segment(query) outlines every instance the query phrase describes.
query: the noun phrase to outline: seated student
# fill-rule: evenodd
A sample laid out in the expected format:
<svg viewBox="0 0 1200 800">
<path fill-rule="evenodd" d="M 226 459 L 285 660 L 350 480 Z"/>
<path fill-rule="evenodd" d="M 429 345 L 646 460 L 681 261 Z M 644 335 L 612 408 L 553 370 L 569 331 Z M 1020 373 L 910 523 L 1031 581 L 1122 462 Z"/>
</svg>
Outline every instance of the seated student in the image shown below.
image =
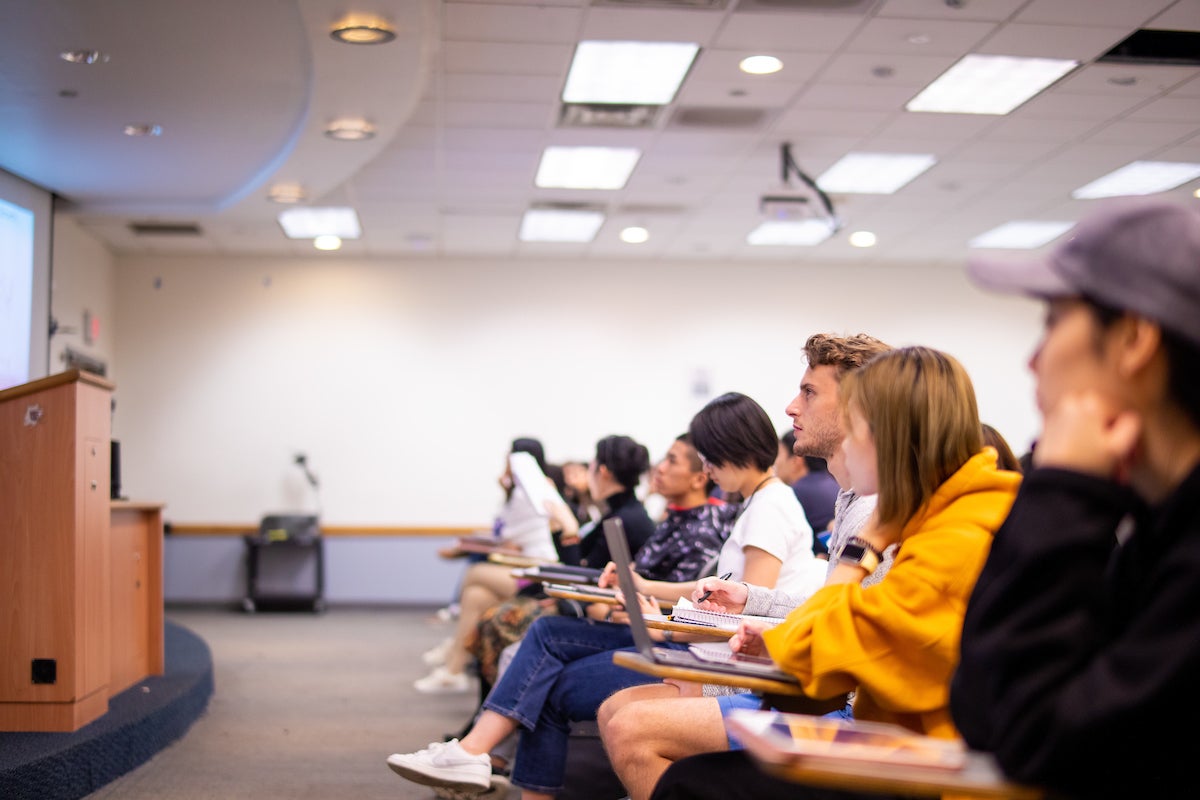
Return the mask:
<svg viewBox="0 0 1200 800">
<path fill-rule="evenodd" d="M 514 482 L 508 456 L 514 453 L 526 453 L 532 456 L 541 469 L 546 470 L 543 445 L 537 438 L 522 437 L 513 440 L 504 462 L 504 467 L 497 481 L 504 493 L 504 499 L 493 522 L 492 533 L 496 543 L 534 558 L 552 560 L 557 556 L 554 541 L 546 515 L 534 508 L 525 492 Z M 438 617 L 445 622 L 458 617 L 463 583 L 461 578 L 455 588 L 449 605 L 438 611 Z M 453 643 L 452 636 L 422 655 L 427 665 L 436 666 L 444 662 L 446 655 Z M 456 546 L 440 549 L 438 554 L 444 558 L 460 558 L 463 554 Z M 486 560 L 486 555 L 469 552 L 466 556 L 468 567 Z"/>
<path fill-rule="evenodd" d="M 1083 220 L 1045 262 L 1018 266 L 973 263 L 968 272 L 984 287 L 1016 291 L 1046 300 L 1045 330 L 1030 362 L 1043 421 L 1031 469 L 995 542 L 969 602 L 962 634 L 962 659 L 951 686 L 950 704 L 954 721 L 971 747 L 991 751 L 1008 777 L 1043 787 L 1058 798 L 1158 798 L 1194 796 L 1200 739 L 1190 728 L 1200 716 L 1200 435 L 1200 216 L 1195 207 L 1154 199 L 1111 201 Z"/>
<path fill-rule="evenodd" d="M 486 610 L 516 595 L 519 585 L 509 566 L 484 562 L 472 565 L 464 578 L 460 598 L 460 610 L 454 638 L 445 650 L 443 663 L 436 665 L 429 675 L 416 681 L 413 686 L 420 692 L 430 694 L 466 693 L 471 690 L 471 680 L 465 672 L 470 656 L 466 644 Z M 624 524 L 631 551 L 636 552 L 653 531 L 654 526 L 634 491 L 649 466 L 649 455 L 646 448 L 628 436 L 613 435 L 599 440 L 588 474 L 592 496 L 607 506 L 604 518 L 620 518 Z M 588 558 L 607 558 L 607 545 L 598 546 L 595 541 L 604 537 L 581 532 L 580 550 L 582 563 L 586 564 Z M 548 532 L 549 526 L 543 509 L 542 522 Z M 545 560 L 554 561 L 555 555 L 548 555 Z"/>
<path fill-rule="evenodd" d="M 603 521 L 617 517 L 623 522 L 631 553 L 637 553 L 654 531 L 654 524 L 635 492 L 642 477 L 651 468 L 648 449 L 627 435 L 606 436 L 597 442 L 595 455 L 588 468 L 589 493 L 593 500 L 603 505 L 605 511 L 597 522 L 580 528 L 580 564 L 601 569 L 609 559 L 608 547 L 601 530 Z"/>
<path fill-rule="evenodd" d="M 651 471 L 651 490 L 667 500 L 667 516 L 637 553 L 633 569 L 647 578 L 676 582 L 694 580 L 710 571 L 728 534 L 735 508 L 710 498 L 711 484 L 687 433 L 677 437 L 666 454 Z M 530 595 L 490 609 L 481 620 L 469 649 L 478 659 L 481 682 L 489 687 L 496 682 L 500 655 L 504 648 L 520 639 L 533 621 L 540 616 L 558 613 L 554 599 Z M 597 604 L 587 610 L 593 618 L 602 619 L 610 606 Z M 568 529 L 570 525 L 569 518 L 563 520 Z"/>
<path fill-rule="evenodd" d="M 984 443 L 997 451 L 998 463 L 998 468 L 1021 473 L 1026 471 L 1020 461 L 999 431 L 985 422 L 982 426 Z"/>
<path fill-rule="evenodd" d="M 434 743 L 418 753 L 390 755 L 387 763 L 397 773 L 418 783 L 460 789 L 487 789 L 492 774 L 489 752 L 518 728 L 523 729 L 512 770 L 512 782 L 523 789 L 526 798 L 551 796 L 563 786 L 570 723 L 594 718 L 597 707 L 613 691 L 653 679 L 612 664 L 612 650 L 634 647 L 628 626 L 567 617 L 541 617 L 529 629 L 507 670 L 500 676 L 472 730 L 460 741 Z M 785 578 L 797 592 L 813 591 L 804 581 L 814 572 L 809 565 L 825 566 L 811 554 L 811 532 L 793 492 L 770 473 L 776 453 L 776 438 L 771 422 L 760 406 L 747 396 L 733 393 L 713 399 L 693 419 L 688 432 L 710 475 L 727 491 L 737 491 L 746 497 L 732 531 L 721 550 L 716 569 L 768 587 Z M 654 596 L 670 601 L 693 589 L 696 582 L 672 583 L 649 581 Z"/>
<path fill-rule="evenodd" d="M 761 707 L 761 697 L 747 693 L 699 697 L 694 684 L 667 681 L 628 688 L 608 697 L 598 712 L 601 734 L 614 769 L 633 799 L 644 800 L 670 762 L 686 755 L 718 749 L 725 740 L 723 718 L 732 708 Z M 850 538 L 858 535 L 875 507 L 876 496 L 857 494 L 850 486 L 841 446 L 844 435 L 839 386 L 846 376 L 890 348 L 882 342 L 864 334 L 844 338 L 816 333 L 804 345 L 808 364 L 800 382 L 800 390 L 785 410 L 793 422 L 790 439 L 793 454 L 823 459 L 841 487 L 830 543 L 837 554 Z M 783 617 L 807 598 L 747 584 L 708 577 L 697 585 L 697 592 L 714 592 L 706 605 L 730 612 Z M 889 547 L 880 566 L 863 580 L 864 587 L 879 582 L 891 564 L 896 547 Z M 836 554 L 827 563 L 826 577 L 838 563 Z"/>
<path fill-rule="evenodd" d="M 780 436 L 779 455 L 774 466 L 776 473 L 785 483 L 790 485 L 805 511 L 806 517 L 814 532 L 814 552 L 819 556 L 827 556 L 828 548 L 822 540 L 822 533 L 827 535 L 834 517 L 836 500 L 840 490 L 838 482 L 829 472 L 825 458 L 802 455 L 795 451 L 796 433 L 790 428 Z"/>
<path fill-rule="evenodd" d="M 847 430 L 842 446 L 851 483 L 857 490 L 878 493 L 875 515 L 860 534 L 856 560 L 844 549 L 826 584 L 774 629 L 744 622 L 730 644 L 741 652 L 768 653 L 782 668 L 796 676 L 806 694 L 819 698 L 855 691 L 854 718 L 899 724 L 916 732 L 942 738 L 957 737 L 948 706 L 949 681 L 958 660 L 959 637 L 966 600 L 986 558 L 994 532 L 1006 518 L 1021 476 L 996 469 L 996 453 L 982 444 L 982 431 L 971 381 L 959 363 L 943 353 L 923 347 L 908 347 L 882 354 L 844 381 L 842 391 Z M 675 762 L 658 779 L 652 798 L 757 798 L 878 797 L 867 793 L 818 789 L 768 777 L 740 750 L 691 756 Z M 873 570 L 886 546 L 900 545 L 893 566 L 879 583 L 865 588 L 860 582 Z"/>
</svg>

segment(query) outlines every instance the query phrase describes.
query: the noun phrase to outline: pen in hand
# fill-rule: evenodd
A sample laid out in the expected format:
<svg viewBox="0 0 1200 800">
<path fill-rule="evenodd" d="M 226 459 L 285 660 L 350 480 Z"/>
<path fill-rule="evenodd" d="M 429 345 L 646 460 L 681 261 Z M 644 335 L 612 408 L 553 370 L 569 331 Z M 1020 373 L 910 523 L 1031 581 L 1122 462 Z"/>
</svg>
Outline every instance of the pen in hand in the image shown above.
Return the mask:
<svg viewBox="0 0 1200 800">
<path fill-rule="evenodd" d="M 714 590 L 710 590 L 703 593 L 695 602 L 698 603 L 706 601 L 710 597 Z M 733 574 L 732 572 L 728 572 L 718 578 L 721 580 L 729 580 Z"/>
</svg>

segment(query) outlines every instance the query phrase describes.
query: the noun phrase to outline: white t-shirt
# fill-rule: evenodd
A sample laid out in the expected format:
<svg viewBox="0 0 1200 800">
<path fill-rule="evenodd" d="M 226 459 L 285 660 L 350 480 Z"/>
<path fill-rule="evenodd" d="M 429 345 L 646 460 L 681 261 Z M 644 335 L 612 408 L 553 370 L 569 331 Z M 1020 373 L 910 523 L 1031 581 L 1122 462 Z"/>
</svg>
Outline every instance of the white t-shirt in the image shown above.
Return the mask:
<svg viewBox="0 0 1200 800">
<path fill-rule="evenodd" d="M 548 517 L 535 511 L 526 493 L 517 485 L 497 517 L 497 535 L 501 540 L 518 545 L 523 555 L 554 562 L 559 560 L 550 529 Z"/>
<path fill-rule="evenodd" d="M 824 583 L 827 562 L 815 558 L 812 548 L 813 533 L 802 508 L 790 486 L 780 481 L 775 481 L 761 488 L 750 497 L 722 548 L 718 561 L 717 574 L 733 573 L 730 580 L 743 581 L 746 558 L 744 548 L 751 545 L 781 560 L 781 570 L 774 589 L 792 594 L 807 597 Z"/>
</svg>

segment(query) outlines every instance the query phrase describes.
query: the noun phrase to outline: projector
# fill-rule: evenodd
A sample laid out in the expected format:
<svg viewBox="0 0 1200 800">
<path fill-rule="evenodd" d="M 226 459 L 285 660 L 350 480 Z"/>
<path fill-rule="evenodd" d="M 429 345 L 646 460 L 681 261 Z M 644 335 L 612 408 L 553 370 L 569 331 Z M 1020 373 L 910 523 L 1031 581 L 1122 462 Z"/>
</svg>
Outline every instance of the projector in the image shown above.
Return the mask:
<svg viewBox="0 0 1200 800">
<path fill-rule="evenodd" d="M 822 216 L 822 210 L 815 206 L 811 199 L 807 196 L 799 195 L 765 195 L 760 198 L 760 211 L 765 218 L 774 221 L 797 221 Z"/>
</svg>

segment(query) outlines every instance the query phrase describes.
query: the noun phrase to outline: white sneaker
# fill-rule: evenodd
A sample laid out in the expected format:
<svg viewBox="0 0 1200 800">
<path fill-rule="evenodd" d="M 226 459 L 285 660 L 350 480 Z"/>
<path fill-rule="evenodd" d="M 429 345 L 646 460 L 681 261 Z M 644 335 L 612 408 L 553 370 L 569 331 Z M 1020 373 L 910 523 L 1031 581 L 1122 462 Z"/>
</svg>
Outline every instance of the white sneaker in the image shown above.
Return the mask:
<svg viewBox="0 0 1200 800">
<path fill-rule="evenodd" d="M 481 793 L 490 788 L 492 779 L 491 760 L 488 754 L 471 755 L 463 749 L 456 738 L 446 742 L 431 743 L 427 748 L 411 754 L 393 754 L 387 758 L 388 766 L 396 773 L 409 780 L 423 785 Z"/>
<path fill-rule="evenodd" d="M 452 622 L 458 619 L 460 606 L 456 603 L 439 609 L 435 613 L 435 618 L 441 622 Z"/>
<path fill-rule="evenodd" d="M 447 638 L 437 645 L 423 653 L 422 659 L 425 664 L 430 667 L 436 667 L 444 664 L 448 653 L 453 644 L 453 638 Z"/>
<path fill-rule="evenodd" d="M 464 673 L 451 673 L 443 666 L 437 666 L 429 675 L 414 682 L 415 689 L 424 694 L 458 694 L 470 692 L 473 686 L 470 677 Z"/>
</svg>

